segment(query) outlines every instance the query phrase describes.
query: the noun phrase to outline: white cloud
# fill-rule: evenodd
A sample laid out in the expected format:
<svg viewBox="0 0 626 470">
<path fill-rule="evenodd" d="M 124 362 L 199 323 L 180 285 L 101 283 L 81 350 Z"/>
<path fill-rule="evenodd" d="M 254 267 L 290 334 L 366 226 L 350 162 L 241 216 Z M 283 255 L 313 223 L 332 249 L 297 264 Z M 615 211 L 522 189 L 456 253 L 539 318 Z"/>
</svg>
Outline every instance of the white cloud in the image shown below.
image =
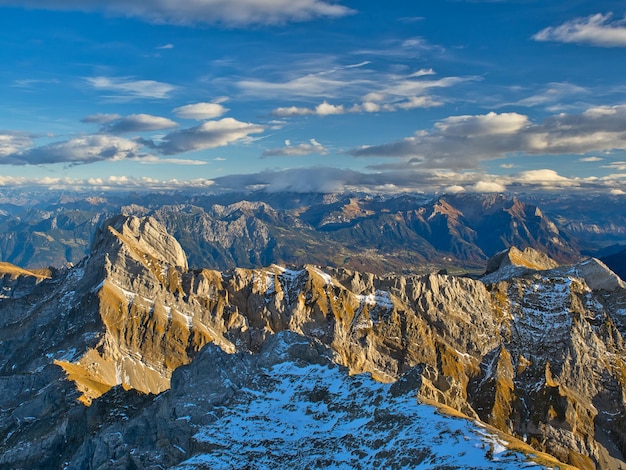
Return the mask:
<svg viewBox="0 0 626 470">
<path fill-rule="evenodd" d="M 429 96 L 411 96 L 408 100 L 399 102 L 399 103 L 392 105 L 390 110 L 392 111 L 398 108 L 402 109 L 407 110 L 418 108 L 427 108 L 439 106 L 443 105 L 443 102 L 436 100 Z"/>
<path fill-rule="evenodd" d="M 164 99 L 169 97 L 176 87 L 170 84 L 151 80 L 135 80 L 128 77 L 109 77 L 100 76 L 96 77 L 90 77 L 86 78 L 87 83 L 95 89 L 105 91 L 113 92 L 115 94 L 107 97 L 120 100 L 143 99 Z"/>
<path fill-rule="evenodd" d="M 231 175 L 215 179 L 216 187 L 225 189 L 230 188 L 263 188 L 269 191 L 324 192 L 351 191 L 378 192 L 444 192 L 448 193 L 471 192 L 494 192 L 517 191 L 585 191 L 605 194 L 613 190 L 623 190 L 626 174 L 614 175 L 604 178 L 568 178 L 560 175 L 551 170 L 539 170 L 508 175 L 495 175 L 478 172 L 466 172 L 434 170 L 416 171 L 407 168 L 395 171 L 369 173 L 325 167 L 310 167 L 278 171 L 266 171 L 253 174 Z"/>
<path fill-rule="evenodd" d="M 384 156 L 408 159 L 409 163 L 415 167 L 461 169 L 478 167 L 479 161 L 504 157 L 511 154 L 538 155 L 554 155 L 563 154 L 584 155 L 590 152 L 600 152 L 615 149 L 626 149 L 626 105 L 591 108 L 580 114 L 559 114 L 551 116 L 539 124 L 533 123 L 526 116 L 516 113 L 454 116 L 441 120 L 429 131 L 420 130 L 412 136 L 399 141 L 373 146 L 362 146 L 347 153 L 357 156 Z"/>
<path fill-rule="evenodd" d="M 239 81 L 237 85 L 243 92 L 259 98 L 270 99 L 292 99 L 325 98 L 322 103 L 314 107 L 292 106 L 276 108 L 271 114 L 282 117 L 354 113 L 389 112 L 419 108 L 427 108 L 444 105 L 444 101 L 432 95 L 433 90 L 448 88 L 479 79 L 479 77 L 445 77 L 437 79 L 424 79 L 436 73 L 431 69 L 425 69 L 409 74 L 374 72 L 364 65 L 360 67 L 338 66 L 325 70 L 290 76 L 287 80 L 277 81 L 251 80 L 247 79 Z M 330 100 L 344 100 L 342 104 L 334 103 L 331 109 L 328 105 Z"/>
<path fill-rule="evenodd" d="M 444 192 L 448 194 L 457 194 L 463 192 L 467 191 L 466 190 L 463 186 L 457 185 L 452 185 L 445 188 L 444 187 Z"/>
<path fill-rule="evenodd" d="M 170 43 L 169 43 L 159 46 L 156 47 L 157 50 L 164 50 L 173 49 L 174 47 L 174 45 Z"/>
<path fill-rule="evenodd" d="M 199 150 L 220 147 L 246 138 L 251 134 L 260 133 L 264 131 L 265 127 L 260 125 L 238 121 L 232 118 L 224 118 L 217 121 L 207 121 L 195 127 L 172 132 L 163 137 L 161 141 L 157 143 L 150 141 L 142 140 L 141 142 L 163 154 L 170 155 Z"/>
<path fill-rule="evenodd" d="M 546 28 L 534 35 L 532 38 L 538 41 L 552 41 L 568 43 L 576 43 L 604 47 L 626 47 L 626 19 L 611 21 L 612 14 L 610 13 L 604 15 L 600 13 L 586 17 L 579 18 L 569 21 L 559 26 Z"/>
<path fill-rule="evenodd" d="M 213 180 L 200 178 L 182 181 L 176 179 L 162 180 L 146 177 L 111 176 L 105 177 L 96 177 L 81 179 L 77 178 L 59 177 L 30 178 L 24 177 L 9 177 L 0 175 L 0 187 L 43 187 L 52 190 L 84 190 L 91 191 L 95 190 L 110 191 L 141 190 L 152 190 L 157 191 L 178 190 L 182 187 L 189 189 L 206 189 L 214 184 Z"/>
<path fill-rule="evenodd" d="M 2 162 L 2 158 L 21 152 L 32 147 L 33 143 L 31 136 L 20 132 L 0 131 L 0 163 Z"/>
<path fill-rule="evenodd" d="M 579 158 L 578 161 L 583 162 L 597 162 L 602 161 L 605 159 L 595 156 L 590 156 L 592 157 L 587 157 Z"/>
<path fill-rule="evenodd" d="M 343 105 L 338 105 L 340 106 L 330 104 L 325 101 L 318 105 L 315 109 L 315 114 L 322 116 L 329 115 L 344 114 L 345 112 Z"/>
<path fill-rule="evenodd" d="M 119 133 L 142 132 L 167 129 L 177 127 L 177 123 L 169 119 L 162 117 L 145 114 L 133 114 L 108 123 L 102 130 L 111 133 Z"/>
<path fill-rule="evenodd" d="M 322 17 L 340 17 L 354 13 L 354 11 L 333 1 L 321 0 L 190 0 L 182 2 L 178 0 L 108 0 L 104 2 L 100 0 L 82 0 L 78 2 L 65 0 L 5 0 L 3 4 L 21 7 L 39 8 L 53 10 L 84 11 L 102 11 L 110 15 L 137 18 L 148 22 L 181 25 L 212 24 L 231 26 L 244 26 L 252 24 L 282 24 L 288 22 L 300 22 Z"/>
<path fill-rule="evenodd" d="M 470 136 L 475 137 L 512 134 L 516 133 L 529 124 L 528 117 L 517 113 L 505 113 L 497 114 L 492 111 L 485 115 L 472 115 L 452 116 L 442 120 L 435 124 L 439 131 L 447 136 Z"/>
<path fill-rule="evenodd" d="M 179 117 L 187 119 L 203 120 L 208 119 L 214 119 L 220 117 L 226 113 L 229 110 L 219 103 L 213 102 L 201 102 L 199 103 L 191 104 L 179 107 L 174 109 L 173 112 Z"/>
<path fill-rule="evenodd" d="M 142 157 L 138 160 L 143 164 L 163 164 L 172 165 L 195 166 L 206 165 L 207 161 L 189 159 L 169 158 L 161 158 L 151 155 L 149 156 Z"/>
<path fill-rule="evenodd" d="M 448 88 L 470 81 L 480 80 L 480 77 L 445 77 L 437 79 L 427 79 L 423 78 L 435 73 L 432 69 L 424 70 L 409 74 L 385 73 L 378 71 L 374 72 L 370 67 L 354 67 L 337 65 L 324 69 L 316 61 L 314 70 L 311 64 L 296 64 L 287 71 L 280 70 L 286 77 L 281 80 L 243 79 L 235 83 L 243 94 L 265 99 L 312 98 L 335 99 L 340 98 L 356 101 L 393 103 L 423 97 L 437 101 L 428 94 L 433 90 Z M 334 57 L 327 57 L 326 61 L 334 61 Z"/>
<path fill-rule="evenodd" d="M 206 179 L 180 180 L 175 179 L 163 180 L 145 177 L 139 178 L 124 176 L 105 176 L 80 179 L 51 177 L 39 178 L 0 176 L 0 186 L 17 187 L 37 186 L 54 189 L 95 190 L 138 190 L 204 189 L 211 187 L 218 189 L 265 189 L 270 191 L 321 192 L 353 191 L 398 193 L 403 192 L 435 192 L 439 193 L 525 191 L 577 191 L 621 195 L 625 194 L 626 173 L 611 175 L 606 177 L 568 178 L 557 174 L 551 170 L 537 170 L 533 173 L 523 172 L 511 175 L 492 175 L 479 172 L 431 171 L 401 171 L 369 173 L 326 167 L 311 167 L 277 171 L 267 171 L 251 174 L 231 175 L 210 180 Z"/>
<path fill-rule="evenodd" d="M 300 156 L 314 154 L 326 155 L 328 152 L 325 147 L 314 139 L 310 139 L 309 143 L 304 143 L 297 145 L 292 145 L 289 140 L 285 141 L 285 147 L 274 149 L 270 149 L 263 152 L 262 157 L 283 156 Z"/>
<path fill-rule="evenodd" d="M 605 168 L 611 169 L 617 171 L 626 171 L 626 161 L 616 161 L 602 167 Z"/>
<path fill-rule="evenodd" d="M 281 82 L 273 82 L 256 79 L 247 79 L 241 80 L 236 84 L 244 93 L 264 98 L 306 97 L 333 97 L 338 96 L 340 90 L 355 85 L 351 81 L 341 78 L 336 79 L 328 78 L 327 73 L 320 73 L 316 74 L 309 74 Z"/>
<path fill-rule="evenodd" d="M 432 75 L 436 75 L 435 71 L 431 68 L 427 69 L 421 69 L 416 72 L 415 72 L 408 76 L 412 78 L 418 77 Z"/>
<path fill-rule="evenodd" d="M 565 187 L 578 186 L 579 184 L 574 180 L 562 176 L 552 169 L 540 169 L 536 170 L 524 171 L 514 175 L 513 179 L 517 183 L 528 185 L 536 185 L 550 187 Z"/>
<path fill-rule="evenodd" d="M 79 137 L 65 141 L 57 142 L 5 156 L 5 163 L 20 165 L 33 164 L 31 165 L 62 163 L 72 163 L 81 164 L 107 160 L 119 160 L 142 157 L 141 144 L 131 140 L 109 135 L 97 134 Z"/>
<path fill-rule="evenodd" d="M 347 108 L 342 105 L 337 105 L 329 103 L 325 101 L 313 108 L 290 106 L 292 107 L 280 107 L 272 111 L 272 115 L 279 117 L 307 116 L 312 115 L 320 116 L 337 115 L 351 113 L 393 112 L 399 109 L 408 110 L 418 108 L 426 108 L 443 105 L 442 102 L 435 101 L 430 97 L 411 97 L 410 99 L 391 104 L 387 103 L 383 104 L 373 101 L 366 101 L 360 104 L 355 104 Z"/>
<path fill-rule="evenodd" d="M 485 193 L 498 193 L 506 191 L 506 187 L 499 183 L 491 181 L 479 181 L 470 188 L 473 192 Z"/>
<path fill-rule="evenodd" d="M 290 107 L 280 107 L 272 111 L 273 116 L 282 117 L 313 115 L 316 112 L 312 109 L 301 107 L 292 106 Z"/>
</svg>

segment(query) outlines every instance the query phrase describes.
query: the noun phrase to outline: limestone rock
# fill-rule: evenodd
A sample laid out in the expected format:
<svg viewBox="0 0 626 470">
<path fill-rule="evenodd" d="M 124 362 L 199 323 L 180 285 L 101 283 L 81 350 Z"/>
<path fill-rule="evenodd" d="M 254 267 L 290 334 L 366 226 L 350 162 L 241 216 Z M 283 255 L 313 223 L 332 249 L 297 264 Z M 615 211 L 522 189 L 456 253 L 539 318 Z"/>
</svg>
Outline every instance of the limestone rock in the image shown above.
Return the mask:
<svg viewBox="0 0 626 470">
<path fill-rule="evenodd" d="M 486 270 L 486 274 L 492 273 L 500 269 L 510 266 L 523 267 L 532 270 L 544 270 L 556 268 L 559 264 L 546 255 L 532 248 L 528 247 L 521 251 L 517 248 L 513 246 L 508 249 L 500 252 L 495 255 L 488 260 Z"/>
</svg>

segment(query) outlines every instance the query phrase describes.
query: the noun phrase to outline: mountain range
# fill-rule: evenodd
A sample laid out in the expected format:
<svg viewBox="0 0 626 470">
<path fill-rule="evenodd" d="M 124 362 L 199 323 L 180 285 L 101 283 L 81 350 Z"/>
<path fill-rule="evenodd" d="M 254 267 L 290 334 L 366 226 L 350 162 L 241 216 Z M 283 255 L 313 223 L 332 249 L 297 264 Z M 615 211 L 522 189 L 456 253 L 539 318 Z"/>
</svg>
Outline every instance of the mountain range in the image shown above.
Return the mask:
<svg viewBox="0 0 626 470">
<path fill-rule="evenodd" d="M 0 323 L 0 464 L 13 468 L 152 468 L 159 466 L 186 468 L 274 467 L 283 465 L 356 468 L 389 467 L 515 468 L 531 459 L 536 465 L 587 468 L 626 468 L 626 344 L 626 289 L 622 280 L 597 258 L 578 259 L 574 246 L 536 207 L 494 195 L 482 215 L 456 202 L 456 207 L 439 199 L 431 204 L 432 212 L 415 213 L 415 227 L 444 225 L 459 243 L 453 256 L 470 261 L 480 240 L 504 240 L 467 231 L 470 221 L 488 219 L 490 206 L 498 217 L 516 221 L 504 231 L 513 240 L 540 240 L 553 248 L 547 252 L 508 246 L 483 263 L 483 274 L 464 275 L 376 272 L 329 266 L 271 264 L 261 268 L 239 267 L 220 271 L 193 266 L 175 233 L 201 231 L 205 212 L 186 206 L 167 211 L 169 223 L 160 222 L 158 209 L 152 216 L 117 215 L 96 228 L 88 256 L 74 265 L 38 273 L 4 264 Z M 272 220 L 271 228 L 296 226 L 296 219 L 280 219 L 288 212 L 272 211 L 266 203 L 245 202 L 212 208 L 226 221 Z M 309 212 L 306 229 L 334 224 L 333 233 L 354 229 L 364 220 L 320 217 Z M 354 215 L 356 201 L 347 200 Z"/>
<path fill-rule="evenodd" d="M 481 271 L 490 256 L 513 245 L 521 249 L 529 247 L 545 252 L 560 262 L 573 263 L 588 255 L 600 256 L 607 247 L 620 245 L 626 238 L 626 206 L 618 196 L 544 196 L 519 196 L 467 194 L 438 196 L 412 195 L 387 196 L 360 194 L 311 194 L 259 192 L 205 195 L 181 194 L 149 194 L 106 195 L 86 198 L 82 195 L 25 195 L 4 192 L 0 197 L 0 260 L 27 268 L 60 267 L 68 263 L 77 263 L 87 254 L 97 228 L 107 219 L 117 214 L 153 217 L 180 241 L 192 267 L 225 270 L 241 267 L 254 268 L 276 263 L 290 265 L 316 264 L 384 274 L 388 272 L 425 273 L 445 269 L 451 272 Z"/>
</svg>

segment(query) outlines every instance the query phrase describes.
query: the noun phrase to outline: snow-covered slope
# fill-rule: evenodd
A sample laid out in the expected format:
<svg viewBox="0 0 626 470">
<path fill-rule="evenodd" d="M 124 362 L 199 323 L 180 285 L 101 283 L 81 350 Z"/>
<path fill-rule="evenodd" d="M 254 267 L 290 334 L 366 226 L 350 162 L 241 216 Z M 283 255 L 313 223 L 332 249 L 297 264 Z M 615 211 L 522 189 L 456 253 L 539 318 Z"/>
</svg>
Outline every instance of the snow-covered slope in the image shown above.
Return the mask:
<svg viewBox="0 0 626 470">
<path fill-rule="evenodd" d="M 207 346 L 191 365 L 180 368 L 174 373 L 171 389 L 138 416 L 122 427 L 116 424 L 97 432 L 72 458 L 68 469 L 107 465 L 118 468 L 172 466 L 178 470 L 215 469 L 336 468 L 340 469 L 401 468 L 465 468 L 496 469 L 543 468 L 523 453 L 510 450 L 507 441 L 493 430 L 468 419 L 443 415 L 431 406 L 419 404 L 414 389 L 420 373 L 410 372 L 395 384 L 384 384 L 374 381 L 369 374 L 349 375 L 348 370 L 333 363 L 330 351 L 314 340 L 289 332 L 282 332 L 269 339 L 260 353 L 227 355 L 217 347 Z M 170 418 L 136 433 L 150 415 Z M 106 463 L 97 459 L 105 455 L 111 457 Z"/>
</svg>

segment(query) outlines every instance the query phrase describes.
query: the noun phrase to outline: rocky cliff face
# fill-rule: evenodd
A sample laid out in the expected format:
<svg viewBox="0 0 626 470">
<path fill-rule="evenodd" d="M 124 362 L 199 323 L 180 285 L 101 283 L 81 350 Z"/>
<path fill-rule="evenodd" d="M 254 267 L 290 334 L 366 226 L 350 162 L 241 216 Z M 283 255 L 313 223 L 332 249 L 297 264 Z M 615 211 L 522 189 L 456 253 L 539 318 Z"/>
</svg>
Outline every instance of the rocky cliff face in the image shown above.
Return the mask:
<svg viewBox="0 0 626 470">
<path fill-rule="evenodd" d="M 16 298 L 24 296 L 30 293 L 36 285 L 52 276 L 52 272 L 48 270 L 29 271 L 18 267 L 9 263 L 0 262 L 0 299 L 7 298 Z"/>
<path fill-rule="evenodd" d="M 0 428 L 6 437 L 2 443 L 3 463 L 18 467 L 41 458 L 55 463 L 67 440 L 86 444 L 69 429 L 73 413 L 79 413 L 75 399 L 117 417 L 126 399 L 121 389 L 158 394 L 171 387 L 172 371 L 191 362 L 205 345 L 211 342 L 229 354 L 237 351 L 260 352 L 276 333 L 289 330 L 330 348 L 335 361 L 355 373 L 369 372 L 378 381 L 393 382 L 410 372 L 419 376 L 413 383 L 414 392 L 422 401 L 448 406 L 528 442 L 533 447 L 582 468 L 621 468 L 626 448 L 626 370 L 625 355 L 626 295 L 623 283 L 601 263 L 594 260 L 563 268 L 539 254 L 511 249 L 492 262 L 492 272 L 479 279 L 441 275 L 390 275 L 382 277 L 341 269 L 324 269 L 309 265 L 294 270 L 275 265 L 262 269 L 235 269 L 231 271 L 189 270 L 181 246 L 153 218 L 117 217 L 97 233 L 89 257 L 60 277 L 39 284 L 29 296 L 0 302 L 0 353 L 1 395 Z M 131 394 L 129 413 L 141 413 L 147 399 Z M 115 445 L 101 452 L 117 452 Z"/>
</svg>

